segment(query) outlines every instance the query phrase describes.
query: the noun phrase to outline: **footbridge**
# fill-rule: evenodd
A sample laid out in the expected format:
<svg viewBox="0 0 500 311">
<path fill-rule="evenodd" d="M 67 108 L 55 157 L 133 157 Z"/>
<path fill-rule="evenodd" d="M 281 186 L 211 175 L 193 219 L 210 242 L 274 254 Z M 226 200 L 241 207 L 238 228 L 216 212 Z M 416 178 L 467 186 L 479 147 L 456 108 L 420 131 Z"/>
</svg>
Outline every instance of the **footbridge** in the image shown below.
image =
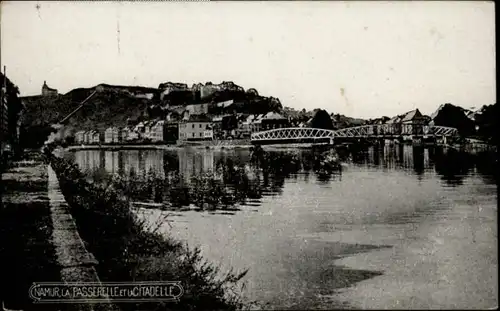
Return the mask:
<svg viewBox="0 0 500 311">
<path fill-rule="evenodd" d="M 282 143 L 301 141 L 307 140 L 308 141 L 325 140 L 330 139 L 330 141 L 334 140 L 353 139 L 396 139 L 410 136 L 412 138 L 423 138 L 434 137 L 438 138 L 458 136 L 458 130 L 455 128 L 439 126 L 426 126 L 410 124 L 377 124 L 373 125 L 368 125 L 345 128 L 337 130 L 331 130 L 315 128 L 303 128 L 299 127 L 289 128 L 279 128 L 253 133 L 251 136 L 251 142 L 256 144 L 277 142 Z"/>
</svg>

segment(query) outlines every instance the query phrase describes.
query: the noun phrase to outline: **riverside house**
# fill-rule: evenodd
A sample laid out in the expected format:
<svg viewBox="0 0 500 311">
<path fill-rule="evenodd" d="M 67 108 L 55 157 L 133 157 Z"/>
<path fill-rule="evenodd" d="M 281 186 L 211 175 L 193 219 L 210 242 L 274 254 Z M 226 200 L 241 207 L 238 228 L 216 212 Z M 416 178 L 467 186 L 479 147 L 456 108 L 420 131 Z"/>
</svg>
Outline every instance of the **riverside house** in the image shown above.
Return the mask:
<svg viewBox="0 0 500 311">
<path fill-rule="evenodd" d="M 75 134 L 75 143 L 78 144 L 83 144 L 84 142 L 85 131 L 77 131 Z"/>
<path fill-rule="evenodd" d="M 93 144 L 100 144 L 102 141 L 103 143 L 104 137 L 103 133 L 102 133 L 98 131 L 94 131 L 92 138 L 93 136 Z"/>
<path fill-rule="evenodd" d="M 99 144 L 101 141 L 101 136 L 99 132 L 95 130 L 91 130 L 87 132 L 86 132 L 84 136 L 84 143 L 87 144 Z"/>
<path fill-rule="evenodd" d="M 154 122 L 150 125 L 149 132 L 149 137 L 151 141 L 156 143 L 159 142 L 163 142 L 166 135 L 166 131 L 165 122 L 164 120 L 159 120 L 161 121 Z"/>
<path fill-rule="evenodd" d="M 237 131 L 239 137 L 246 138 L 250 137 L 250 136 L 252 132 L 252 123 L 254 119 L 257 116 L 253 115 L 248 115 L 243 122 L 239 123 L 239 125 Z"/>
<path fill-rule="evenodd" d="M 127 141 L 128 135 L 129 135 L 129 131 L 130 131 L 128 127 L 123 127 L 119 129 L 119 137 L 121 138 L 121 142 L 123 142 Z"/>
<path fill-rule="evenodd" d="M 104 143 L 109 144 L 114 143 L 118 143 L 119 141 L 119 129 L 116 127 L 110 127 L 106 129 L 104 135 Z"/>
<path fill-rule="evenodd" d="M 145 135 L 145 133 L 146 127 L 144 122 L 140 122 L 133 128 L 133 132 L 137 133 L 138 139 L 143 139 Z"/>
<path fill-rule="evenodd" d="M 179 140 L 184 141 L 207 140 L 213 140 L 213 125 L 212 121 L 208 116 L 204 115 L 191 115 L 188 120 L 184 120 L 179 123 Z"/>
<path fill-rule="evenodd" d="M 81 143 L 85 144 L 88 144 L 89 142 L 89 132 L 87 131 L 86 130 L 83 134 L 83 142 Z"/>
<path fill-rule="evenodd" d="M 251 133 L 258 132 L 262 130 L 262 119 L 264 116 L 264 114 L 260 114 L 255 116 L 254 117 L 251 121 L 250 125 Z"/>
<path fill-rule="evenodd" d="M 135 128 L 124 128 L 122 131 L 122 135 L 126 135 L 127 136 L 122 136 L 127 142 L 131 142 L 136 141 L 140 138 L 139 132 L 136 131 Z"/>
<path fill-rule="evenodd" d="M 280 128 L 285 128 L 289 126 L 289 120 L 283 116 L 278 113 L 274 112 L 269 112 L 263 116 L 260 120 L 262 130 L 268 130 Z"/>
<path fill-rule="evenodd" d="M 390 134 L 394 135 L 398 135 L 401 133 L 402 127 L 401 128 L 402 121 L 401 123 L 402 117 L 400 116 L 395 116 L 386 122 L 386 124 L 390 125 L 386 128 L 387 133 Z"/>
<path fill-rule="evenodd" d="M 401 122 L 403 125 L 404 130 L 403 135 L 404 139 L 412 139 L 414 135 L 423 135 L 423 127 L 426 122 L 426 120 L 419 110 L 415 109 L 406 113 L 402 116 Z"/>
</svg>

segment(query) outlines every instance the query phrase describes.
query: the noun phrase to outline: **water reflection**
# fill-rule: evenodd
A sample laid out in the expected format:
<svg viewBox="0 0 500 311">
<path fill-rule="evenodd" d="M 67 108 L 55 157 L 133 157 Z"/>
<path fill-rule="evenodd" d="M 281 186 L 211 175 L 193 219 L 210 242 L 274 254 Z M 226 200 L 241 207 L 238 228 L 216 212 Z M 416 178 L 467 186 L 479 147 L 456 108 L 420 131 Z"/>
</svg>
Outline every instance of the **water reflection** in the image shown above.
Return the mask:
<svg viewBox="0 0 500 311">
<path fill-rule="evenodd" d="M 230 151 L 196 150 L 180 149 L 175 151 L 144 150 L 108 151 L 78 151 L 69 155 L 84 171 L 88 171 L 92 178 L 118 176 L 129 184 L 128 194 L 138 200 L 168 203 L 180 207 L 192 204 L 218 208 L 220 204 L 231 208 L 236 204 L 253 204 L 264 196 L 281 195 L 286 181 L 296 181 L 298 176 L 302 176 L 304 182 L 308 184 L 313 176 L 315 183 L 326 185 L 342 180 L 342 171 L 321 170 L 318 166 L 318 155 L 313 150 L 268 151 L 265 162 L 254 164 L 248 150 Z M 419 181 L 423 179 L 425 174 L 437 173 L 446 186 L 461 186 L 465 178 L 477 167 L 477 171 L 489 182 L 495 182 L 494 171 L 497 162 L 494 157 L 482 154 L 476 155 L 440 148 L 405 145 L 385 146 L 362 148 L 352 148 L 347 152 L 339 150 L 345 168 L 351 165 L 371 170 L 404 171 L 415 176 Z M 206 191 L 201 197 L 194 193 Z M 195 201 L 192 196 L 198 196 Z"/>
<path fill-rule="evenodd" d="M 247 288 L 250 298 L 269 303 L 269 307 L 284 309 L 345 308 L 336 302 L 332 291 L 385 273 L 398 280 L 424 275 L 430 266 L 419 267 L 412 264 L 423 262 L 421 252 L 429 242 L 437 248 L 443 247 L 428 237 L 434 232 L 441 240 L 446 238 L 440 230 L 451 228 L 452 242 L 446 241 L 442 245 L 457 242 L 456 233 L 464 232 L 464 224 L 474 209 L 464 208 L 457 203 L 482 206 L 485 202 L 475 198 L 475 194 L 484 192 L 484 200 L 491 200 L 490 186 L 478 191 L 475 186 L 479 174 L 486 183 L 495 184 L 496 158 L 490 154 L 467 154 L 447 149 L 402 145 L 367 148 L 356 147 L 339 151 L 343 162 L 343 170 L 336 172 L 318 170 L 315 152 L 304 150 L 269 151 L 266 164 L 252 164 L 249 151 L 178 150 L 174 151 L 80 151 L 69 154 L 95 180 L 103 176 L 103 171 L 120 176 L 134 201 L 164 203 L 177 207 L 197 205 L 209 210 L 218 205 L 227 210 L 216 214 L 183 212 L 172 222 L 173 229 L 165 225 L 165 232 L 202 248 L 207 259 L 235 269 L 249 269 Z M 361 261 L 358 267 L 340 262 L 355 254 L 361 254 L 353 262 Z M 147 211 L 157 216 L 163 212 L 154 208 Z M 460 256 L 450 255 L 445 258 L 460 260 Z M 425 255 L 426 261 L 433 257 L 430 253 Z M 486 223 L 482 219 L 477 231 Z M 468 241 L 468 236 L 462 236 L 461 241 Z M 449 225 L 446 221 L 453 221 L 455 227 Z M 467 214 L 456 214 L 463 209 Z M 430 227 L 434 220 L 437 227 Z M 237 206 L 241 211 L 233 211 Z"/>
<path fill-rule="evenodd" d="M 453 149 L 436 149 L 433 155 L 434 157 L 435 169 L 438 174 L 445 183 L 450 186 L 457 186 L 462 185 L 465 179 L 474 167 L 477 162 L 478 157 L 473 155 L 457 151 Z"/>
</svg>

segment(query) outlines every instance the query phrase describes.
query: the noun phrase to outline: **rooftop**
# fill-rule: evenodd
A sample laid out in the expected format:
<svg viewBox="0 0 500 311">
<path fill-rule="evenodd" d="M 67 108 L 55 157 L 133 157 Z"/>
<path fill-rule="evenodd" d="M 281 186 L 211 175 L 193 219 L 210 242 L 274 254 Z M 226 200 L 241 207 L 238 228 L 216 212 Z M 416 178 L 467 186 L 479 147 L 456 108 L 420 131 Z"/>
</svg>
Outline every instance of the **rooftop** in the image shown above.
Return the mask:
<svg viewBox="0 0 500 311">
<path fill-rule="evenodd" d="M 265 115 L 264 115 L 262 119 L 271 120 L 280 120 L 287 119 L 278 113 L 274 112 L 269 112 Z"/>
<path fill-rule="evenodd" d="M 422 116 L 422 115 L 418 109 L 417 109 L 410 111 L 404 114 L 401 121 L 403 122 L 408 121 L 414 120 L 416 118 L 421 118 Z"/>
</svg>

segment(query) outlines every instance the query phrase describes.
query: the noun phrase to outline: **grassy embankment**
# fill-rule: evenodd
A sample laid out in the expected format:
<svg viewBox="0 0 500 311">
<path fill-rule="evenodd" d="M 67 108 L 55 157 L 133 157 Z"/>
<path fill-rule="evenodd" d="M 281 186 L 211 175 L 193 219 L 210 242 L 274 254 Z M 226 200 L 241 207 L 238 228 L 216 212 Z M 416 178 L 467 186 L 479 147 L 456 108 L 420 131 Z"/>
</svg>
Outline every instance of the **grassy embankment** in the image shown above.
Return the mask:
<svg viewBox="0 0 500 311">
<path fill-rule="evenodd" d="M 36 158 L 36 154 L 28 154 L 23 160 L 31 160 L 36 162 L 15 162 L 2 170 L 2 205 L 0 209 L 0 256 L 2 264 L 0 270 L 0 301 L 3 300 L 5 308 L 17 310 L 41 310 L 54 309 L 47 305 L 34 304 L 29 295 L 29 289 L 33 282 L 55 282 L 60 281 L 60 268 L 56 261 L 55 250 L 51 242 L 52 230 L 53 230 L 47 193 L 47 171 L 41 160 Z M 58 309 L 65 307 L 59 304 Z"/>
<path fill-rule="evenodd" d="M 88 183 L 76 165 L 49 154 L 47 159 L 54 169 L 60 182 L 61 190 L 70 206 L 80 234 L 86 244 L 87 249 L 93 254 L 99 262 L 97 270 L 102 282 L 115 282 L 152 281 L 181 281 L 185 292 L 178 303 L 166 303 L 120 304 L 121 310 L 156 310 L 160 307 L 175 310 L 214 309 L 238 309 L 244 307 L 242 299 L 235 290 L 240 280 L 244 277 L 245 273 L 235 274 L 230 272 L 222 276 L 216 266 L 205 262 L 198 249 L 190 250 L 185 246 L 149 227 L 134 214 L 127 200 L 109 187 L 105 189 L 96 184 Z"/>
</svg>

